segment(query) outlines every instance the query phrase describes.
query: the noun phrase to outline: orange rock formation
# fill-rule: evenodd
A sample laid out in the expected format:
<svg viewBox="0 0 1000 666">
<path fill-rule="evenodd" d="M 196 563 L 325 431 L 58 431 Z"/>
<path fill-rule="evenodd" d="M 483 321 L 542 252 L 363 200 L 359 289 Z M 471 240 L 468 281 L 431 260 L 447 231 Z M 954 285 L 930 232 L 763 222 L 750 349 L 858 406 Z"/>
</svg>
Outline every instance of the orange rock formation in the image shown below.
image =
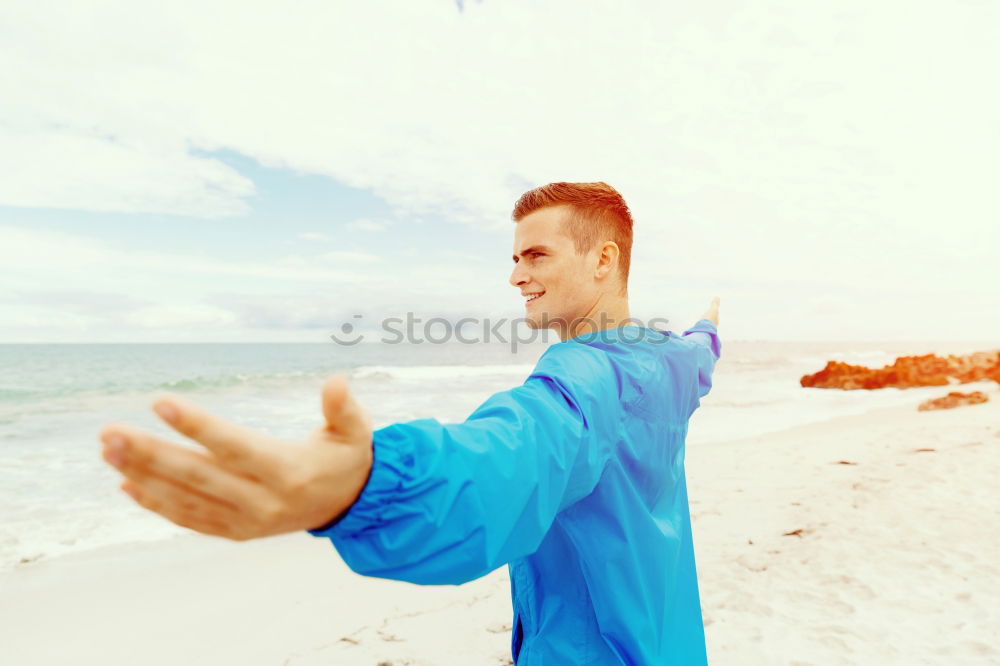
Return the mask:
<svg viewBox="0 0 1000 666">
<path fill-rule="evenodd" d="M 978 352 L 969 355 L 940 357 L 933 355 L 899 357 L 892 365 L 877 369 L 831 361 L 819 372 L 801 377 L 800 383 L 803 387 L 851 389 L 875 389 L 887 387 L 907 388 L 925 386 L 943 386 L 952 383 L 949 378 L 953 378 L 959 383 L 988 380 L 1000 381 L 1000 350 L 985 352 Z"/>
<path fill-rule="evenodd" d="M 951 392 L 942 397 L 925 401 L 918 406 L 918 411 L 924 411 L 940 409 L 949 409 L 964 405 L 969 405 L 983 403 L 988 401 L 988 396 L 980 391 L 976 391 L 965 394 L 960 392 Z"/>
</svg>

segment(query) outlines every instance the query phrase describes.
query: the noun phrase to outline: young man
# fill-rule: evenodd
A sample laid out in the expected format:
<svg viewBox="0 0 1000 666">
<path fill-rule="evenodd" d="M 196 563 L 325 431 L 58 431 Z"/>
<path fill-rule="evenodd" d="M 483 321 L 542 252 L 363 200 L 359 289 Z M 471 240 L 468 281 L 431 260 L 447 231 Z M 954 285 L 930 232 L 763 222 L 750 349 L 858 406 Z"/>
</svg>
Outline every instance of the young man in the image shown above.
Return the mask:
<svg viewBox="0 0 1000 666">
<path fill-rule="evenodd" d="M 104 457 L 129 477 L 123 486 L 141 505 L 194 530 L 240 540 L 304 529 L 331 542 L 349 566 L 360 574 L 427 584 L 462 584 L 508 564 L 514 612 L 511 654 L 518 665 L 547 664 L 706 664 L 706 654 L 683 463 L 687 421 L 711 386 L 711 374 L 719 354 L 717 298 L 704 318 L 682 336 L 628 324 L 627 284 L 633 221 L 622 197 L 605 183 L 554 183 L 523 194 L 515 208 L 514 269 L 509 281 L 525 295 L 529 326 L 556 329 L 562 342 L 549 346 L 524 384 L 490 397 L 461 424 L 443 424 L 432 418 L 391 425 L 373 432 L 367 415 L 347 392 L 342 376 L 327 381 L 322 395 L 326 424 L 295 448 L 217 418 L 175 397 L 159 400 L 153 407 L 175 430 L 204 444 L 209 453 L 197 454 L 122 424 L 103 429 Z"/>
</svg>

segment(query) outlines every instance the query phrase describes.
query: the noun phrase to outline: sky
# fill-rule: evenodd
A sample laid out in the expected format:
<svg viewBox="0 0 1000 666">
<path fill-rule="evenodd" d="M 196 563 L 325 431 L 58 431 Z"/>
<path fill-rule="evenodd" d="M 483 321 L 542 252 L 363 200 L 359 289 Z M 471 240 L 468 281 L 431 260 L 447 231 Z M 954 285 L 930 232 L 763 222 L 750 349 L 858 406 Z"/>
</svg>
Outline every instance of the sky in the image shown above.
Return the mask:
<svg viewBox="0 0 1000 666">
<path fill-rule="evenodd" d="M 995 82 L 1000 5 L 993 2 L 606 2 L 505 0 L 346 2 L 5 2 L 0 19 L 0 342 L 322 342 L 346 320 L 366 323 L 412 311 L 421 317 L 520 317 L 524 302 L 511 284 L 512 204 L 528 189 L 553 181 L 605 181 L 622 193 L 636 220 L 630 284 L 631 313 L 639 319 L 666 318 L 677 332 L 689 326 L 718 294 L 724 340 L 1000 340 L 1000 198 L 1000 89 Z"/>
</svg>

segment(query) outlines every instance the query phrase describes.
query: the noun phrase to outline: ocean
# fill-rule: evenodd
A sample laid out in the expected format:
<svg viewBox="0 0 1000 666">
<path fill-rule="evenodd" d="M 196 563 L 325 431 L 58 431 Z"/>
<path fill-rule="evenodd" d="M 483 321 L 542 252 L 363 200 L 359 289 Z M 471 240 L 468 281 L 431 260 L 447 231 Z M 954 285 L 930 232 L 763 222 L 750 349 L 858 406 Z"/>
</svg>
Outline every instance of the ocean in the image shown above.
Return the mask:
<svg viewBox="0 0 1000 666">
<path fill-rule="evenodd" d="M 288 440 L 301 437 L 320 423 L 319 390 L 324 377 L 340 372 L 348 374 L 353 392 L 371 413 L 375 427 L 430 416 L 445 422 L 461 422 L 491 394 L 522 384 L 548 343 L 526 344 L 514 351 L 502 344 L 363 344 L 347 347 L 331 344 L 0 344 L 0 571 L 66 553 L 133 541 L 170 539 L 188 531 L 138 507 L 118 486 L 122 476 L 102 461 L 97 433 L 107 422 L 122 421 L 180 441 L 149 409 L 153 397 L 162 392 L 177 392 L 226 418 Z M 843 391 L 800 388 L 799 377 L 820 369 L 831 359 L 877 367 L 890 363 L 899 355 L 931 353 L 964 353 L 996 347 L 986 343 L 814 343 L 723 340 L 723 356 L 716 368 L 713 389 L 690 421 L 687 449 L 757 435 L 889 405 L 913 403 L 948 392 L 946 387 L 901 390 Z"/>
</svg>

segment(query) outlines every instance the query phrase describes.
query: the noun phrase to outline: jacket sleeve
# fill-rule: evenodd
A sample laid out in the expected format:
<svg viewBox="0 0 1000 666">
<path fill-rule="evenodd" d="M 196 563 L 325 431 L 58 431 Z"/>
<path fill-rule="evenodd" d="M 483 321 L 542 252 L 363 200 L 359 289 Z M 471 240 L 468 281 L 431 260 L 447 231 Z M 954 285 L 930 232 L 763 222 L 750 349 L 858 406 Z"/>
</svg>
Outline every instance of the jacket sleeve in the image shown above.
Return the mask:
<svg viewBox="0 0 1000 666">
<path fill-rule="evenodd" d="M 559 512 L 592 491 L 614 451 L 621 423 L 620 383 L 606 352 L 571 341 L 550 346 L 523 385 L 491 396 L 462 423 L 444 424 L 433 418 L 386 426 L 373 432 L 374 461 L 368 481 L 355 503 L 334 524 L 308 531 L 314 536 L 328 537 L 349 567 L 359 574 L 423 584 L 460 584 L 482 576 L 512 560 L 535 552 Z"/>
<path fill-rule="evenodd" d="M 721 356 L 721 344 L 716 325 L 708 319 L 702 319 L 697 322 L 689 329 L 683 333 L 683 337 L 696 343 L 696 361 L 698 377 L 698 396 L 699 400 L 710 392 L 712 385 L 712 376 L 716 362 Z"/>
</svg>

